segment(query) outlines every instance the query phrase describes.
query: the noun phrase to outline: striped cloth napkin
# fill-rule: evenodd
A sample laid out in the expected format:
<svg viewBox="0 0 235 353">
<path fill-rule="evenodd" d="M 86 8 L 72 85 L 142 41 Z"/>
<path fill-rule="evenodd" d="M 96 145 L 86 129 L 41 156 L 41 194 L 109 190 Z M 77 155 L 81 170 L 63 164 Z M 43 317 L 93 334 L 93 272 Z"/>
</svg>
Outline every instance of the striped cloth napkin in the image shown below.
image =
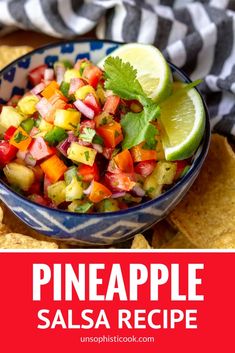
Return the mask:
<svg viewBox="0 0 235 353">
<path fill-rule="evenodd" d="M 206 99 L 211 115 L 211 123 L 213 130 L 226 135 L 235 136 L 235 0 L 204 0 L 198 1 L 186 0 L 41 0 L 0 0 L 0 33 L 4 34 L 17 28 L 29 29 L 43 32 L 56 37 L 70 38 L 84 34 L 95 28 L 97 37 L 127 42 L 138 42 L 155 44 L 169 60 L 189 74 L 192 80 L 203 78 L 204 80 L 200 87 Z"/>
</svg>

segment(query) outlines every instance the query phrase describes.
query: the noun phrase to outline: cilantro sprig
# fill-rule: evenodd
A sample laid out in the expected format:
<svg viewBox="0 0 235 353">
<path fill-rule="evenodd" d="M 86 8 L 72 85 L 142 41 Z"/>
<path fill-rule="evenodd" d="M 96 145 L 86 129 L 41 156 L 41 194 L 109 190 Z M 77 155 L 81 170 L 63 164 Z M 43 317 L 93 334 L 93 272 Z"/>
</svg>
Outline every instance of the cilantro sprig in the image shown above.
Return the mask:
<svg viewBox="0 0 235 353">
<path fill-rule="evenodd" d="M 121 123 L 124 133 L 124 140 L 122 144 L 123 149 L 129 149 L 144 141 L 147 141 L 153 144 L 157 133 L 157 129 L 151 122 L 157 119 L 160 113 L 160 107 L 152 101 L 145 93 L 142 88 L 142 87 L 137 78 L 137 72 L 129 63 L 125 63 L 118 57 L 108 57 L 104 64 L 105 78 L 106 76 L 105 88 L 112 91 L 123 99 L 130 100 L 137 100 L 143 105 L 143 110 L 139 113 L 134 113 L 130 112 L 124 115 L 125 116 L 121 119 Z"/>
</svg>

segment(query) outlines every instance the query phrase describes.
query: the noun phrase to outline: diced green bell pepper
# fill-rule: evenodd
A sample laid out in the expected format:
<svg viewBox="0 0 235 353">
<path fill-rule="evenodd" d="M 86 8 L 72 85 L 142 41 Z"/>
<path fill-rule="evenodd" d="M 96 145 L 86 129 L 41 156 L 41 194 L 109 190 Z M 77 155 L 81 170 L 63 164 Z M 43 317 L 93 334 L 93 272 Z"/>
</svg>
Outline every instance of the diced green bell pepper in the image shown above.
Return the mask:
<svg viewBox="0 0 235 353">
<path fill-rule="evenodd" d="M 65 130 L 59 127 L 55 126 L 52 130 L 48 131 L 44 137 L 45 141 L 46 141 L 50 144 L 48 145 L 55 145 L 62 141 L 63 140 L 68 136 Z"/>
</svg>

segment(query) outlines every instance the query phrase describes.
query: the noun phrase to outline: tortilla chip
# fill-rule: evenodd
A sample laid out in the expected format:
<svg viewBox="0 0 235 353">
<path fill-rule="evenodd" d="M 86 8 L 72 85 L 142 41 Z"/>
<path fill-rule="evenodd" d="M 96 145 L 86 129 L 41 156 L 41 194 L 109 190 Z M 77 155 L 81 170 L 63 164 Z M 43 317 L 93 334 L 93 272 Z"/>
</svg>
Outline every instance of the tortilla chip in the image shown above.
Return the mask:
<svg viewBox="0 0 235 353">
<path fill-rule="evenodd" d="M 0 248 L 3 249 L 57 249 L 58 245 L 55 243 L 51 242 L 51 243 L 43 241 L 40 241 L 28 236 L 23 235 L 18 233 L 7 233 L 9 234 L 1 235 L 0 238 Z"/>
<path fill-rule="evenodd" d="M 212 248 L 223 249 L 235 249 L 235 232 L 231 232 L 233 233 L 222 234 L 219 238 L 215 239 L 213 243 L 211 245 Z"/>
<path fill-rule="evenodd" d="M 178 232 L 178 233 L 162 246 L 161 248 L 168 249 L 195 249 L 196 247 L 195 245 L 191 243 L 189 239 L 182 233 Z"/>
<path fill-rule="evenodd" d="M 170 219 L 178 228 L 178 229 L 188 237 L 191 242 L 200 248 L 212 248 L 227 244 L 227 240 L 220 241 L 219 239 L 230 239 L 235 232 L 235 154 L 225 138 L 216 134 L 212 138 L 210 149 L 207 157 L 199 176 L 186 196 L 171 214 Z"/>
<path fill-rule="evenodd" d="M 152 247 L 155 248 L 160 248 L 162 247 L 175 236 L 177 232 L 166 220 L 162 220 L 155 225 L 153 229 L 152 243 Z"/>
<path fill-rule="evenodd" d="M 0 47 L 0 69 L 4 68 L 6 66 L 11 62 L 23 55 L 33 50 L 33 48 L 28 46 L 7 46 L 3 45 L 1 46 Z"/>
<path fill-rule="evenodd" d="M 151 247 L 145 237 L 141 234 L 136 234 L 132 242 L 131 249 L 151 249 Z"/>
<path fill-rule="evenodd" d="M 57 247 L 62 248 L 67 248 L 67 245 L 61 241 L 57 241 L 35 231 L 29 227 L 25 224 L 11 212 L 7 206 L 0 201 L 0 208 L 3 212 L 3 221 L 2 219 L 3 224 L 2 225 L 0 221 L 0 235 L 4 235 L 8 233 L 19 233 L 23 235 L 24 236 L 32 237 L 36 240 L 44 242 L 46 244 L 48 244 L 48 248 L 52 248 L 50 244 L 57 244 Z M 1 213 L 0 215 L 0 220 L 1 218 Z M 45 248 L 47 248 L 46 245 Z"/>
</svg>

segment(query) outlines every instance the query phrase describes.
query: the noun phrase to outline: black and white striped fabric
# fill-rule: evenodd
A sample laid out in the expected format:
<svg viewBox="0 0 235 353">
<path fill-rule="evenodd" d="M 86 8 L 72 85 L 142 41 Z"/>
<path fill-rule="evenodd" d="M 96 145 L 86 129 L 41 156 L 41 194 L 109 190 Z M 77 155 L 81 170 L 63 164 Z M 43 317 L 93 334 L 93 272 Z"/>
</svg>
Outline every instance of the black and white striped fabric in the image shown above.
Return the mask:
<svg viewBox="0 0 235 353">
<path fill-rule="evenodd" d="M 0 0 L 0 33 L 4 34 L 17 28 L 41 31 L 55 37 L 72 38 L 86 33 L 95 28 L 98 38 L 112 39 L 117 41 L 149 43 L 153 44 L 163 51 L 166 57 L 177 66 L 184 69 L 193 80 L 200 78 L 205 79 L 200 88 L 205 95 L 211 114 L 211 123 L 214 130 L 223 134 L 235 136 L 235 0 L 203 0 L 199 1 L 187 0 Z"/>
</svg>

